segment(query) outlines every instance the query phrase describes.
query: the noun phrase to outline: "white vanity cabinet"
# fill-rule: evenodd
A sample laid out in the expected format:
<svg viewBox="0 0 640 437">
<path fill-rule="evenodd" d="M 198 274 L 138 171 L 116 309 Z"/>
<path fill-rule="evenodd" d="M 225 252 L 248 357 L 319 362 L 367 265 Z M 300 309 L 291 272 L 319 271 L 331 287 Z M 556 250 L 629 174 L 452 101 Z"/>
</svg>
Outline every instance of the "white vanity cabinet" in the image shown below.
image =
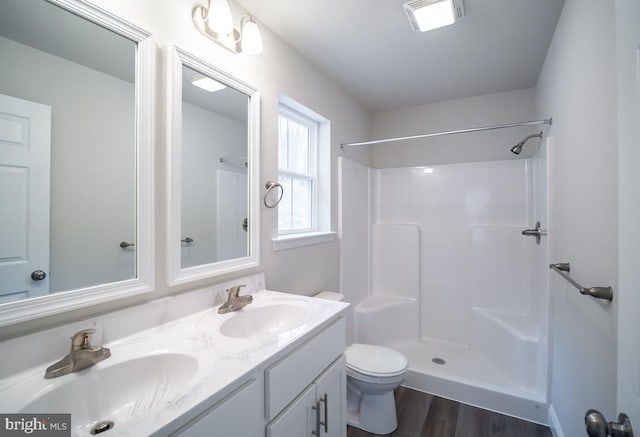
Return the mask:
<svg viewBox="0 0 640 437">
<path fill-rule="evenodd" d="M 340 317 L 317 333 L 309 335 L 305 342 L 288 350 L 279 360 L 258 369 L 251 375 L 245 377 L 245 381 L 213 405 L 201 412 L 171 435 L 183 437 L 194 437 L 213 436 L 264 437 L 266 428 L 266 437 L 346 437 L 346 360 L 344 354 L 346 339 L 344 317 Z"/>
<path fill-rule="evenodd" d="M 345 359 L 343 354 L 345 347 L 345 325 L 344 318 L 340 318 L 327 328 L 265 371 L 265 409 L 268 422 L 266 432 L 267 437 L 342 437 L 346 436 L 346 374 Z"/>
<path fill-rule="evenodd" d="M 316 386 L 310 386 L 279 416 L 267 425 L 266 437 L 283 437 L 298 436 L 303 437 L 312 436 L 316 429 L 315 420 L 317 412 L 312 409 L 316 404 Z"/>
<path fill-rule="evenodd" d="M 316 398 L 320 409 L 318 413 L 321 423 L 321 429 L 320 436 L 342 437 L 346 437 L 346 357 L 342 354 L 339 359 L 319 377 L 315 380 L 316 394 Z"/>
<path fill-rule="evenodd" d="M 176 432 L 171 436 L 189 437 L 220 436 L 264 437 L 264 391 L 263 378 L 260 376 L 251 378 Z"/>
<path fill-rule="evenodd" d="M 346 380 L 345 359 L 342 355 L 312 384 L 281 413 L 271 422 L 267 426 L 267 437 L 288 437 L 295 436 L 342 437 L 346 436 L 345 408 L 346 404 Z"/>
</svg>

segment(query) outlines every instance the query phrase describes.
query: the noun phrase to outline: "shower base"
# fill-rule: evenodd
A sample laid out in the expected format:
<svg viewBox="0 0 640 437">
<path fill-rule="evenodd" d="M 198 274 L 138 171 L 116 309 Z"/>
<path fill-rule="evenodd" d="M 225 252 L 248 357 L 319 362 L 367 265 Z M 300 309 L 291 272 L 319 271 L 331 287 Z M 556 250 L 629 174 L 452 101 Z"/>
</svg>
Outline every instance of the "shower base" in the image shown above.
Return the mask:
<svg viewBox="0 0 640 437">
<path fill-rule="evenodd" d="M 490 359 L 472 350 L 448 343 L 444 343 L 415 339 L 390 342 L 385 345 L 404 354 L 409 362 L 409 369 L 404 386 L 496 412 L 547 425 L 548 421 L 548 407 L 544 391 L 533 391 L 522 386 L 505 374 Z"/>
</svg>

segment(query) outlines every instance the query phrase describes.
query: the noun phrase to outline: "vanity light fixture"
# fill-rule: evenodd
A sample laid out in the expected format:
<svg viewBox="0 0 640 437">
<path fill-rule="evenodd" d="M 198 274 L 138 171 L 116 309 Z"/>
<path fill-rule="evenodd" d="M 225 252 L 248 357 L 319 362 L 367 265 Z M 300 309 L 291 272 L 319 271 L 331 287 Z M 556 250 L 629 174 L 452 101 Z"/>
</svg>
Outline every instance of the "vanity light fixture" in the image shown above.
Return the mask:
<svg viewBox="0 0 640 437">
<path fill-rule="evenodd" d="M 404 9 L 412 27 L 414 30 L 423 32 L 452 24 L 464 16 L 464 10 L 462 0 L 413 0 L 403 4 Z"/>
<path fill-rule="evenodd" d="M 233 27 L 233 18 L 227 0 L 209 0 L 209 7 L 197 6 L 193 9 L 192 16 L 193 22 L 197 30 L 202 34 L 233 53 L 237 54 L 241 53 L 256 54 L 263 52 L 263 47 L 261 35 L 257 25 L 250 14 L 245 14 L 241 17 L 239 30 Z"/>
</svg>

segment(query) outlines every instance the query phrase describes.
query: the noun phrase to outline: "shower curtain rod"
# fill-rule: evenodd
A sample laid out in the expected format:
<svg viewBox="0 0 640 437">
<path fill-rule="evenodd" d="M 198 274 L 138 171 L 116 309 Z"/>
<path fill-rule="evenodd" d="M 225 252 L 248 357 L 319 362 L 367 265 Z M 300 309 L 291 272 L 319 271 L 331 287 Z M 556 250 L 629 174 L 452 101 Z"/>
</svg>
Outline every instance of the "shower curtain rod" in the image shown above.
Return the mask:
<svg viewBox="0 0 640 437">
<path fill-rule="evenodd" d="M 516 127 L 529 125 L 552 124 L 552 118 L 539 120 L 497 125 L 472 128 L 440 132 L 392 138 L 360 142 L 342 143 L 340 144 L 340 148 L 358 146 L 363 146 L 389 142 L 407 140 L 412 139 L 432 137 L 474 132 L 500 129 Z"/>
</svg>

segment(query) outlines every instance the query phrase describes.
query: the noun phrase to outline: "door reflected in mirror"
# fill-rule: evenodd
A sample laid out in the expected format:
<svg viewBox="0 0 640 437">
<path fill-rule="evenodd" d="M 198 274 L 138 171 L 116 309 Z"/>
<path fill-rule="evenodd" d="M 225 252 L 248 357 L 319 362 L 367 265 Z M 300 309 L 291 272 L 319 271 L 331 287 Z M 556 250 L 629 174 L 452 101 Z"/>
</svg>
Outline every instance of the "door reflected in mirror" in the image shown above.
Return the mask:
<svg viewBox="0 0 640 437">
<path fill-rule="evenodd" d="M 182 69 L 182 184 L 181 267 L 185 268 L 248 256 L 248 119 L 249 97 L 243 93 L 184 65 Z"/>
<path fill-rule="evenodd" d="M 43 0 L 0 1 L 0 4 L 0 157 L 0 303 L 137 278 L 136 113 L 136 42 Z"/>
</svg>

